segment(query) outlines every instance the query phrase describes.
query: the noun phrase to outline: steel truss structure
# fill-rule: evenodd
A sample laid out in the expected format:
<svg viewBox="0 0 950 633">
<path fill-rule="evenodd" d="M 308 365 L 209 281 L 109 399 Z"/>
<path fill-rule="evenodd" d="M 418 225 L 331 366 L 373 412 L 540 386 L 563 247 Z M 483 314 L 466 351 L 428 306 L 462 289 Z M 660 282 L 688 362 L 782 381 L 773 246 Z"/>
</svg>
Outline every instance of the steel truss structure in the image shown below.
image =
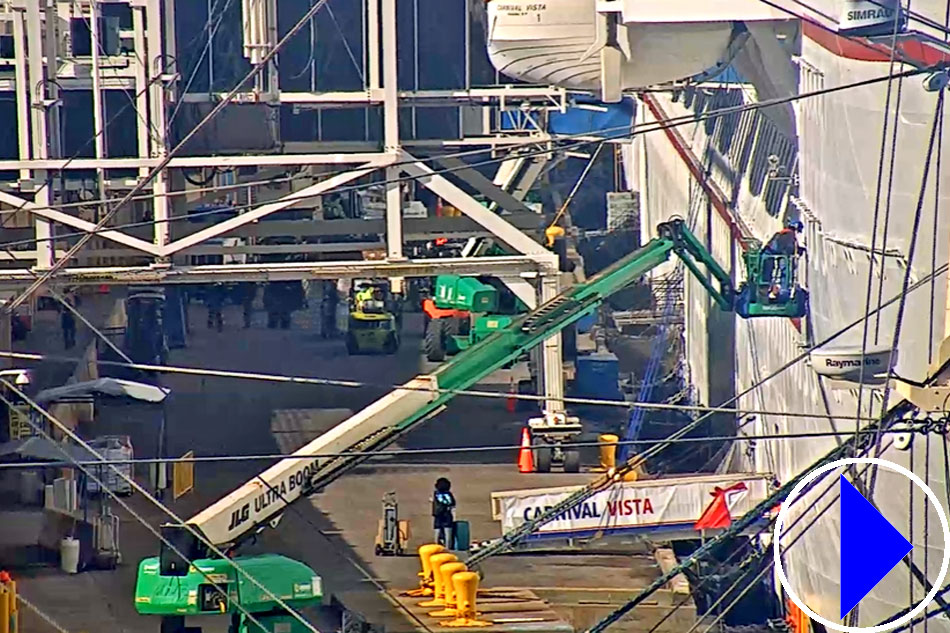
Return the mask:
<svg viewBox="0 0 950 633">
<path fill-rule="evenodd" d="M 497 275 L 531 308 L 559 294 L 557 257 L 538 243 L 540 219 L 519 201 L 539 172 L 537 160 L 525 184 L 522 156 L 502 160 L 489 209 L 412 152 L 413 147 L 499 147 L 528 141 L 541 150 L 554 149 L 543 125 L 532 125 L 540 111 L 567 109 L 567 93 L 564 89 L 527 86 L 472 87 L 468 76 L 462 90 L 398 90 L 396 0 L 364 0 L 364 84 L 361 91 L 282 92 L 276 63 L 271 62 L 232 106 L 315 108 L 377 107 L 381 110 L 382 136 L 379 146 L 358 151 L 318 151 L 326 145 L 305 143 L 307 153 L 216 155 L 177 155 L 148 183 L 148 195 L 117 215 L 112 228 L 99 231 L 90 248 L 58 271 L 56 281 L 71 284 L 202 283 L 211 281 L 266 280 L 384 276 L 398 279 L 447 272 Z M 0 33 L 13 40 L 13 56 L 0 57 L 0 92 L 12 93 L 16 106 L 18 158 L 0 161 L 0 168 L 16 175 L 0 184 L 0 216 L 8 236 L 27 237 L 28 247 L 0 247 L 0 287 L 20 288 L 54 264 L 74 237 L 91 232 L 112 201 L 133 188 L 170 154 L 171 122 L 180 105 L 219 101 L 220 93 L 189 93 L 176 63 L 175 0 L 0 0 Z M 354 227 L 355 220 L 344 221 L 334 230 L 332 221 L 275 222 L 283 235 L 378 234 L 380 242 L 302 243 L 281 246 L 221 244 L 222 236 L 262 235 L 265 218 L 289 209 L 312 208 L 320 196 L 375 175 L 382 174 L 386 208 L 383 220 Z M 196 201 L 215 199 L 214 186 L 201 198 L 191 194 L 184 182 L 188 170 L 211 170 L 215 186 L 226 185 L 218 170 L 257 169 L 257 174 L 288 167 L 310 172 L 269 200 L 259 180 L 246 186 L 243 211 L 222 221 L 181 222 Z M 407 225 L 414 240 L 452 233 L 492 236 L 514 252 L 510 256 L 421 260 L 404 255 Z M 427 106 L 459 106 L 460 139 L 402 142 L 399 126 L 399 108 Z M 259 63 L 277 42 L 277 0 L 252 0 L 243 3 L 243 54 L 251 64 Z M 70 91 L 92 91 L 94 157 L 66 156 L 63 147 L 64 96 Z M 110 157 L 108 137 L 116 133 L 107 117 L 107 95 L 124 91 L 135 114 L 136 156 Z M 462 213 L 463 217 L 404 220 L 400 185 L 408 176 Z M 560 335 L 543 344 L 545 394 L 549 411 L 563 411 Z M 195 263 L 193 255 L 257 255 L 276 253 L 304 258 L 318 252 L 322 260 L 269 263 Z M 495 133 L 485 122 L 498 111 L 517 111 L 528 124 L 513 134 Z M 327 259 L 336 253 L 365 251 L 367 246 L 382 247 L 383 258 L 359 261 Z M 117 4 L 131 14 L 131 29 L 103 19 Z M 81 50 L 73 27 L 78 20 L 88 28 L 89 50 Z M 483 125 L 461 125 L 465 107 Z M 94 172 L 94 188 L 85 187 L 83 171 Z M 467 22 L 464 46 L 468 56 L 471 39 Z"/>
</svg>

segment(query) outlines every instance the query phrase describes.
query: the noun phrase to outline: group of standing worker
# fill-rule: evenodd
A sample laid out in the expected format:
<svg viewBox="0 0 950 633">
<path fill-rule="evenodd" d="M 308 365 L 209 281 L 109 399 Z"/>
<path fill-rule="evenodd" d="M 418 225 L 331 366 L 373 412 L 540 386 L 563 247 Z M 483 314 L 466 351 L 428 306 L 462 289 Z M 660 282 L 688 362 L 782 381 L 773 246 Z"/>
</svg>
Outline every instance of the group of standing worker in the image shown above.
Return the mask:
<svg viewBox="0 0 950 633">
<path fill-rule="evenodd" d="M 263 291 L 263 302 L 267 318 L 267 328 L 289 329 L 291 325 L 291 314 L 305 306 L 302 283 L 297 281 L 266 282 Z M 205 302 L 207 309 L 207 328 L 223 331 L 223 307 L 230 293 L 227 285 L 218 283 L 206 287 Z M 243 282 L 238 284 L 236 296 L 241 302 L 243 314 L 243 327 L 246 329 L 252 327 L 254 306 L 258 293 L 258 284 L 251 282 Z"/>
</svg>

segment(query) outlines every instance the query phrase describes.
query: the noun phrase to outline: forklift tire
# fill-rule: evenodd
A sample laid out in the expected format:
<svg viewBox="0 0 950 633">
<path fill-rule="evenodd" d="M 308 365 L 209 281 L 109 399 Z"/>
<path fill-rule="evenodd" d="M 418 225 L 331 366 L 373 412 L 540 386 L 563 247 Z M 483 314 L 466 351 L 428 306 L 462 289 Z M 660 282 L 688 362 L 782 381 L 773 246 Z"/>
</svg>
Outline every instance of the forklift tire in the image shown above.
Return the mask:
<svg viewBox="0 0 950 633">
<path fill-rule="evenodd" d="M 444 323 L 443 319 L 432 319 L 429 323 L 425 336 L 423 345 L 425 354 L 427 359 L 432 362 L 442 362 L 445 358 L 445 349 L 443 335 L 443 329 Z"/>
<path fill-rule="evenodd" d="M 346 348 L 349 355 L 355 355 L 359 354 L 359 347 L 356 341 L 354 336 L 348 334 L 346 338 Z"/>
<path fill-rule="evenodd" d="M 565 473 L 580 473 L 580 454 L 578 450 L 574 449 L 575 450 L 568 450 L 564 451 L 564 457 L 563 468 Z"/>
<path fill-rule="evenodd" d="M 390 335 L 384 344 L 383 349 L 384 353 L 389 354 L 394 354 L 398 349 L 398 340 L 395 335 Z"/>
<path fill-rule="evenodd" d="M 378 556 L 382 556 L 383 554 L 383 550 L 381 546 L 377 544 L 376 546 L 375 544 L 375 555 Z"/>
<path fill-rule="evenodd" d="M 550 472 L 553 459 L 553 448 L 545 446 L 541 446 L 536 449 L 536 459 L 535 470 L 539 473 L 546 473 Z"/>
</svg>

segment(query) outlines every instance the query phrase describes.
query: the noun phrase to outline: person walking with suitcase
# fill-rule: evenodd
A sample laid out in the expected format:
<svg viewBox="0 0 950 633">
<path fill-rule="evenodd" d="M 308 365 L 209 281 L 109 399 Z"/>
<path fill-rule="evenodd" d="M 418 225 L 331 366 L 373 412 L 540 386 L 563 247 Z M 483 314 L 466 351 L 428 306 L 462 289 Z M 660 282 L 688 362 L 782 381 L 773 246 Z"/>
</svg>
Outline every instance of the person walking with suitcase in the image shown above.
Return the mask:
<svg viewBox="0 0 950 633">
<path fill-rule="evenodd" d="M 454 510 L 456 506 L 456 501 L 451 491 L 451 483 L 447 478 L 441 477 L 435 483 L 435 489 L 432 501 L 433 526 L 435 533 L 435 542 L 450 550 L 454 548 Z"/>
</svg>

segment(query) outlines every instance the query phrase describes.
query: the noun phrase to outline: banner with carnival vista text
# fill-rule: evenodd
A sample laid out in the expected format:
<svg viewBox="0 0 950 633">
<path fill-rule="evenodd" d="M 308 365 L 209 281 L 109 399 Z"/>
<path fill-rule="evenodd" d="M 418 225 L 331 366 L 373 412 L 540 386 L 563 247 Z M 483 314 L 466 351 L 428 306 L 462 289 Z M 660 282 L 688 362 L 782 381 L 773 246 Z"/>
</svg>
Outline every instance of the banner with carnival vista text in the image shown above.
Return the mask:
<svg viewBox="0 0 950 633">
<path fill-rule="evenodd" d="M 737 475 L 709 475 L 655 479 L 632 482 L 622 482 L 596 494 L 545 524 L 537 531 L 542 533 L 575 532 L 670 526 L 691 526 L 717 497 L 723 498 L 733 518 L 738 518 L 767 497 L 770 477 L 763 475 L 741 474 Z M 496 520 L 500 520 L 503 533 L 513 529 L 527 520 L 538 518 L 542 513 L 582 488 L 578 486 L 555 488 L 498 492 L 491 494 Z"/>
</svg>

